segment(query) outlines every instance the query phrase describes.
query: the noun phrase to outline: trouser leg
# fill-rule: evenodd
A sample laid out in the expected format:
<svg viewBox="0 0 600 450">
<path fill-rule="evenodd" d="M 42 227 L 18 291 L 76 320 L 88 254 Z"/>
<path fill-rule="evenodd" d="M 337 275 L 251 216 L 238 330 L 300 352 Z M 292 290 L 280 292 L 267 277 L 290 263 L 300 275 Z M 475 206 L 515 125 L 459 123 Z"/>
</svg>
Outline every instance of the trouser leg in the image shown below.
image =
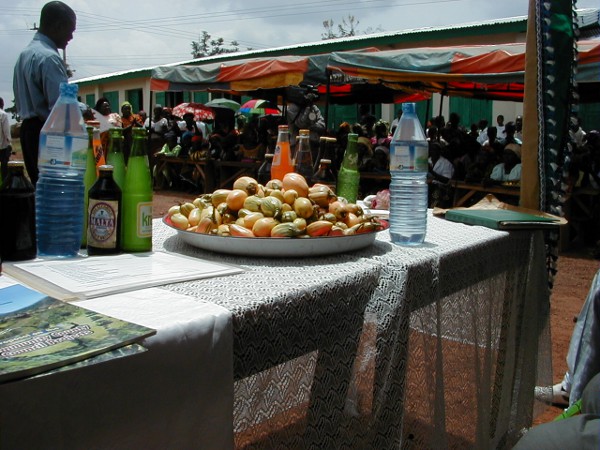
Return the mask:
<svg viewBox="0 0 600 450">
<path fill-rule="evenodd" d="M 23 158 L 27 172 L 31 181 L 34 186 L 37 183 L 38 177 L 39 136 L 43 123 L 40 118 L 34 118 L 23 120 L 20 132 L 20 139 L 23 156 Z"/>
</svg>

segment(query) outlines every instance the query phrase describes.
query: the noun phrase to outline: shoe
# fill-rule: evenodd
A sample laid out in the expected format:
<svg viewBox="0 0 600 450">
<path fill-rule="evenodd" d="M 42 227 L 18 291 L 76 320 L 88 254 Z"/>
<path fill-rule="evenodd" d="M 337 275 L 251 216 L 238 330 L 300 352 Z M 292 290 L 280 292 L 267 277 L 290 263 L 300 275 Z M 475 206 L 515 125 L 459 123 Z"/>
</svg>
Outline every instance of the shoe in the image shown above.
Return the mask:
<svg viewBox="0 0 600 450">
<path fill-rule="evenodd" d="M 558 383 L 551 387 L 547 386 L 536 386 L 535 389 L 534 395 L 537 400 L 560 407 L 569 407 L 569 393 L 562 387 L 562 383 Z"/>
</svg>

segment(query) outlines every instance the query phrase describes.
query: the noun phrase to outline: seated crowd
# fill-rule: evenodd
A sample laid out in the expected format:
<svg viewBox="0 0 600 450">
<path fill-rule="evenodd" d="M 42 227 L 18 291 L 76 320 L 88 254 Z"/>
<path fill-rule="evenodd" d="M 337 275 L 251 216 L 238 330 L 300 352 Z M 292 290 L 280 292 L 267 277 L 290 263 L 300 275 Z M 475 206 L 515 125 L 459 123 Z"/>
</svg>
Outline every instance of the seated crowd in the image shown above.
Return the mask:
<svg viewBox="0 0 600 450">
<path fill-rule="evenodd" d="M 363 188 L 363 195 L 372 194 L 386 187 L 385 175 L 389 172 L 390 141 L 401 114 L 391 124 L 372 115 L 367 104 L 360 106 L 358 123 L 342 122 L 336 131 L 327 130 L 319 110 L 311 103 L 299 106 L 291 102 L 286 116 L 228 114 L 209 121 L 196 121 L 191 113 L 177 118 L 169 109 L 156 104 L 151 118 L 142 111 L 134 114 L 128 101 L 121 105 L 121 115 L 112 113 L 108 99 L 100 98 L 95 108 L 99 116 L 114 126 L 122 126 L 125 130 L 125 156 L 130 152 L 130 127 L 143 125 L 151 131 L 150 161 L 156 153 L 177 151 L 177 156 L 226 161 L 263 161 L 265 153 L 274 153 L 278 124 L 289 124 L 291 133 L 300 128 L 309 128 L 311 132 L 311 146 L 315 158 L 318 153 L 318 137 L 323 136 L 335 137 L 335 148 L 330 156 L 334 171 L 339 169 L 347 143 L 347 134 L 358 133 L 359 172 L 372 175 Z M 436 117 L 427 123 L 426 129 L 429 151 L 430 206 L 451 207 L 453 201 L 450 180 L 458 180 L 486 186 L 496 184 L 518 184 L 521 178 L 522 117 L 518 115 L 514 121 L 505 122 L 502 115 L 497 115 L 495 124 L 490 126 L 485 118 L 465 129 L 461 124 L 459 114 L 451 113 L 447 122 L 443 116 Z M 600 189 L 600 136 L 598 131 L 585 132 L 576 118 L 571 123 L 570 132 L 573 149 L 573 157 L 569 167 L 569 189 L 582 187 Z M 302 114 L 304 110 L 311 114 Z"/>
</svg>

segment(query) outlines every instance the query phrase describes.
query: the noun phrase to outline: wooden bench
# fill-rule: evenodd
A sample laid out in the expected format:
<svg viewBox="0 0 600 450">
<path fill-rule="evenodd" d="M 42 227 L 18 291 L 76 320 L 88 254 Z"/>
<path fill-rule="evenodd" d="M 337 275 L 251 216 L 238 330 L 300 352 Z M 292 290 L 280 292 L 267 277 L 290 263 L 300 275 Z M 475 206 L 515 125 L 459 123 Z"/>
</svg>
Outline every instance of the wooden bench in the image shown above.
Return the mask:
<svg viewBox="0 0 600 450">
<path fill-rule="evenodd" d="M 205 193 L 214 191 L 215 179 L 213 161 L 207 160 L 197 161 L 190 158 L 184 158 L 169 156 L 158 153 L 154 155 L 154 184 L 155 188 L 164 188 L 168 180 L 166 179 L 165 172 L 176 175 L 180 174 L 183 167 L 188 166 L 196 170 L 199 177 L 197 181 L 197 186 L 200 191 Z"/>
<path fill-rule="evenodd" d="M 232 188 L 234 180 L 242 176 L 250 176 L 256 179 L 258 170 L 262 162 L 260 161 L 247 162 L 241 161 L 215 161 L 213 162 L 218 170 L 217 177 L 216 189 L 221 189 L 223 188 L 228 189 Z"/>
</svg>

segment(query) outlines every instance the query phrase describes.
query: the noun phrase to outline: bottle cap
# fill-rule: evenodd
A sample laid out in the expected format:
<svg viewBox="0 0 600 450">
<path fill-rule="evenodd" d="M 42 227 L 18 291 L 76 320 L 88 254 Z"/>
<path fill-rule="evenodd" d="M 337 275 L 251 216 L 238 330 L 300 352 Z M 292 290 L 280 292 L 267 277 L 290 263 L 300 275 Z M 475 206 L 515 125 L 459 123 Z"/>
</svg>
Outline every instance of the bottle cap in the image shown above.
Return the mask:
<svg viewBox="0 0 600 450">
<path fill-rule="evenodd" d="M 267 153 L 263 156 L 265 156 L 265 159 L 272 159 L 274 158 L 274 154 L 272 153 Z"/>
<path fill-rule="evenodd" d="M 59 89 L 60 95 L 63 95 L 72 97 L 76 97 L 78 92 L 78 85 L 76 84 L 71 84 L 63 82 L 60 85 Z"/>
<path fill-rule="evenodd" d="M 289 129 L 288 125 L 279 125 L 278 128 L 279 131 L 288 131 Z"/>
<path fill-rule="evenodd" d="M 112 172 L 114 169 L 115 168 L 111 165 L 109 164 L 99 165 L 98 170 L 101 172 Z"/>
<path fill-rule="evenodd" d="M 331 160 L 329 159 L 321 159 L 320 162 L 320 164 L 331 164 Z"/>
<path fill-rule="evenodd" d="M 309 136 L 310 134 L 310 130 L 306 129 L 300 129 L 299 131 L 299 135 L 302 136 Z"/>
<path fill-rule="evenodd" d="M 13 167 L 24 167 L 24 161 L 18 160 L 11 160 L 10 162 L 9 160 L 7 166 L 8 168 Z"/>
<path fill-rule="evenodd" d="M 405 113 L 414 114 L 415 112 L 415 103 L 403 103 L 402 106 L 402 112 Z"/>
</svg>

